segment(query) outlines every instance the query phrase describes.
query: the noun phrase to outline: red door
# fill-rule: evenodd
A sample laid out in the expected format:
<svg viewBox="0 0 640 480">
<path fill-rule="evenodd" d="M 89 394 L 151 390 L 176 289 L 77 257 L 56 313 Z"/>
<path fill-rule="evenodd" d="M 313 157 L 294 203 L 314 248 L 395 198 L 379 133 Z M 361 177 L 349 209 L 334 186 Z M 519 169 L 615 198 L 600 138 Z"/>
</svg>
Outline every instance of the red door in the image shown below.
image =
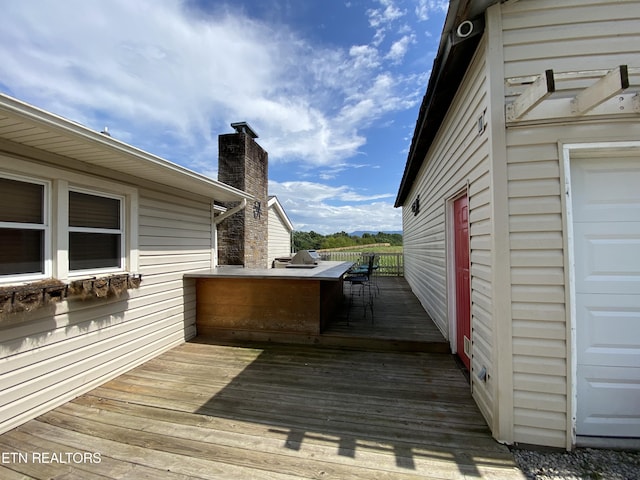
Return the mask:
<svg viewBox="0 0 640 480">
<path fill-rule="evenodd" d="M 471 325 L 470 318 L 470 277 L 469 272 L 470 266 L 469 255 L 468 199 L 466 195 L 454 201 L 455 260 L 456 336 L 457 354 L 461 359 L 467 368 L 470 369 L 470 357 L 467 355 L 470 350 Z"/>
</svg>

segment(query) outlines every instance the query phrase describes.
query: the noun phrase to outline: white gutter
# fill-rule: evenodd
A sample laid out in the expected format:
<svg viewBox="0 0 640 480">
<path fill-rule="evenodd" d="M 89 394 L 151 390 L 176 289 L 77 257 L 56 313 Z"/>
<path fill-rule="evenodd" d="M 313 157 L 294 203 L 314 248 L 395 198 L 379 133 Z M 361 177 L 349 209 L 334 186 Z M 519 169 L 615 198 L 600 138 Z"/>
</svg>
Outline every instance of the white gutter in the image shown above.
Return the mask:
<svg viewBox="0 0 640 480">
<path fill-rule="evenodd" d="M 139 172 L 132 172 L 130 168 L 107 165 L 100 161 L 82 160 L 89 164 L 101 166 L 166 185 L 178 187 L 194 193 L 203 194 L 224 201 L 236 201 L 242 198 L 253 198 L 250 194 L 182 166 L 111 137 L 90 129 L 83 125 L 8 96 L 0 93 L 0 111 L 4 112 L 25 122 L 65 136 L 85 142 L 91 145 L 101 147 L 128 157 L 134 157 L 139 164 L 144 166 L 146 174 L 143 178 Z M 194 184 L 198 185 L 197 191 L 194 191 Z"/>
<path fill-rule="evenodd" d="M 215 225 L 219 225 L 223 220 L 236 213 L 240 211 L 246 207 L 247 202 L 246 198 L 243 198 L 240 203 L 240 204 L 235 207 L 231 208 L 233 209 L 228 210 L 214 218 Z"/>
</svg>

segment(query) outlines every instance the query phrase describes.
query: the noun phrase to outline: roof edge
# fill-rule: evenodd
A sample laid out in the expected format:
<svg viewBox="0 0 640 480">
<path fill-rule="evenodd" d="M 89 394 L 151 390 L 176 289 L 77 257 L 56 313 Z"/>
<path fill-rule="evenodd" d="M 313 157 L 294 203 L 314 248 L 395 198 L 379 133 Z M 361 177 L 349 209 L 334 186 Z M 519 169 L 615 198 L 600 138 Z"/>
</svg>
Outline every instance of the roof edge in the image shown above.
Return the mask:
<svg viewBox="0 0 640 480">
<path fill-rule="evenodd" d="M 285 222 L 290 231 L 294 231 L 294 227 L 293 225 L 277 197 L 275 196 L 270 196 L 268 200 L 268 207 L 274 206 L 277 212 L 278 212 Z"/>
<path fill-rule="evenodd" d="M 484 15 L 487 8 L 501 0 L 451 0 L 444 24 L 438 51 L 434 61 L 431 74 L 419 112 L 407 159 L 394 207 L 402 207 L 413 185 L 416 176 L 453 100 L 484 32 Z"/>
<path fill-rule="evenodd" d="M 104 134 L 98 132 L 78 123 L 42 109 L 0 92 L 0 111 L 5 111 L 22 118 L 28 121 L 59 132 L 73 135 L 87 141 L 109 149 L 116 150 L 124 154 L 136 157 L 141 160 L 148 163 L 151 168 L 157 168 L 169 171 L 176 175 L 202 184 L 235 197 L 239 200 L 244 198 L 253 199 L 252 195 L 199 173 Z"/>
</svg>

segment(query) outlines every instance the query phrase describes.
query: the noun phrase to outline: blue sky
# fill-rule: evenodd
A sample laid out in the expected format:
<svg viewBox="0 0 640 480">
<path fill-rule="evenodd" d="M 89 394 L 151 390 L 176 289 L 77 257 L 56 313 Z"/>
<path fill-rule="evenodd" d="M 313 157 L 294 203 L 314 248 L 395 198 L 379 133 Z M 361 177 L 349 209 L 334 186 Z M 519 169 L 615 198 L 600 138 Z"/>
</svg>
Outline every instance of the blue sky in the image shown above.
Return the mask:
<svg viewBox="0 0 640 480">
<path fill-rule="evenodd" d="M 217 135 L 232 132 L 230 122 L 247 121 L 259 135 L 258 143 L 269 152 L 269 193 L 278 197 L 297 230 L 325 233 L 361 230 L 385 231 L 401 229 L 401 210 L 393 208 L 418 112 L 438 45 L 448 2 L 444 0 L 122 0 L 97 1 L 77 0 L 4 0 L 0 36 L 0 91 L 99 131 L 106 125 L 115 138 L 217 179 Z"/>
</svg>

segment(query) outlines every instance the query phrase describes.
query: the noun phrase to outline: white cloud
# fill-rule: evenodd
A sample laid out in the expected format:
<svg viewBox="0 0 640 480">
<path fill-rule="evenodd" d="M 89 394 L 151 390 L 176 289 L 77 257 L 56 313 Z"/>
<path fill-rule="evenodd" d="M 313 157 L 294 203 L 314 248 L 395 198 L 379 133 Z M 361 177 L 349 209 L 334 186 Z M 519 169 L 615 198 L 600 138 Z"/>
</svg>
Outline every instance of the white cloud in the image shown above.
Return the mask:
<svg viewBox="0 0 640 480">
<path fill-rule="evenodd" d="M 383 60 L 372 45 L 353 46 L 349 51 L 313 47 L 284 27 L 275 28 L 230 11 L 199 19 L 184 9 L 183 1 L 119 0 L 100 2 L 43 0 L 38 2 L 8 2 L 3 5 L 3 26 L 0 33 L 0 64 L 4 66 L 2 82 L 18 97 L 99 130 L 107 121 L 113 136 L 198 170 L 206 169 L 217 148 L 217 134 L 228 130 L 231 121 L 248 121 L 259 133 L 263 147 L 269 151 L 271 162 L 294 160 L 316 165 L 333 165 L 355 155 L 367 140 L 360 129 L 391 108 L 407 109 L 407 103 L 393 103 L 409 85 L 415 88 L 414 78 L 395 75 L 391 84 L 380 90 L 379 73 Z M 383 25 L 405 14 L 389 0 L 369 15 L 374 24 Z M 386 61 L 395 61 L 405 53 L 408 40 L 400 39 L 392 48 Z M 184 147 L 182 152 L 168 147 L 177 140 Z M 363 98 L 376 91 L 370 100 Z"/>
<path fill-rule="evenodd" d="M 353 60 L 353 68 L 360 69 L 358 68 L 374 69 L 380 65 L 380 60 L 378 56 L 378 50 L 370 45 L 355 45 L 350 48 L 349 53 Z"/>
<path fill-rule="evenodd" d="M 407 13 L 396 6 L 393 0 L 378 0 L 378 2 L 382 8 L 368 10 L 369 21 L 370 27 L 379 28 L 405 15 Z"/>
<path fill-rule="evenodd" d="M 393 43 L 386 57 L 391 60 L 395 63 L 399 63 L 404 57 L 410 45 L 415 42 L 415 35 L 406 35 Z"/>
<path fill-rule="evenodd" d="M 327 234 L 343 231 L 371 230 L 376 231 L 393 231 L 402 229 L 401 210 L 394 208 L 392 203 L 383 200 L 395 198 L 395 194 L 390 193 L 369 195 L 358 192 L 347 186 L 331 186 L 324 184 L 300 181 L 292 182 L 277 182 L 269 181 L 269 188 L 270 194 L 276 195 L 290 217 L 295 219 L 294 228 L 303 231 L 312 229 L 321 234 Z"/>
<path fill-rule="evenodd" d="M 107 2 L 36 0 L 28 2 L 3 2 L 3 26 L 0 30 L 0 89 L 21 99 L 100 131 L 106 125 L 116 138 L 215 178 L 218 134 L 231 131 L 229 122 L 248 121 L 260 136 L 259 144 L 269 152 L 269 163 L 287 162 L 328 182 L 346 170 L 377 165 L 364 164 L 362 150 L 367 141 L 364 130 L 386 115 L 416 107 L 423 93 L 427 74 L 401 74 L 397 68 L 415 41 L 406 12 L 397 0 L 379 0 L 367 13 L 372 35 L 371 43 L 342 48 L 310 45 L 305 38 L 281 25 L 275 27 L 246 16 L 240 9 L 218 10 L 215 14 L 195 15 L 184 0 L 111 0 Z M 324 234 L 342 230 L 400 230 L 401 211 L 392 207 L 393 193 L 371 193 L 344 186 L 332 186 L 311 182 L 271 182 L 270 193 L 278 196 L 298 229 L 314 228 Z M 418 8 L 424 13 L 447 2 L 420 0 Z"/>
<path fill-rule="evenodd" d="M 346 99 L 345 104 L 337 118 L 341 124 L 353 126 L 352 128 L 369 126 L 376 119 L 393 110 L 409 108 L 416 104 L 418 100 L 418 90 L 398 92 L 394 77 L 386 71 L 376 77 L 366 90 L 361 91 Z"/>
<path fill-rule="evenodd" d="M 296 216 L 297 220 L 294 224 L 295 230 L 304 231 L 312 230 L 325 235 L 342 231 L 350 232 L 362 230 L 371 231 L 395 231 L 402 230 L 401 213 L 399 209 L 394 209 L 392 203 L 380 202 L 375 202 L 367 205 L 353 205 L 337 206 L 319 205 L 315 211 L 304 207 L 300 208 L 285 206 L 287 213 Z"/>
<path fill-rule="evenodd" d="M 361 202 L 389 198 L 394 195 L 388 193 L 382 194 L 366 195 L 358 193 L 351 188 L 345 185 L 339 186 L 332 186 L 319 183 L 304 181 L 293 181 L 281 182 L 269 181 L 269 193 L 285 199 L 280 201 L 293 201 L 308 202 L 312 204 L 329 200 L 338 201 Z"/>
<path fill-rule="evenodd" d="M 419 0 L 415 10 L 416 15 L 420 21 L 425 21 L 429 19 L 432 12 L 436 11 L 439 12 L 446 12 L 448 8 L 449 2 L 448 0 Z"/>
<path fill-rule="evenodd" d="M 367 10 L 369 24 L 375 31 L 374 37 L 372 43 L 376 46 L 380 46 L 386 37 L 387 33 L 394 21 L 406 15 L 406 11 L 402 10 L 395 5 L 394 0 L 378 0 L 378 2 L 381 6 L 381 8 L 375 8 Z"/>
</svg>

